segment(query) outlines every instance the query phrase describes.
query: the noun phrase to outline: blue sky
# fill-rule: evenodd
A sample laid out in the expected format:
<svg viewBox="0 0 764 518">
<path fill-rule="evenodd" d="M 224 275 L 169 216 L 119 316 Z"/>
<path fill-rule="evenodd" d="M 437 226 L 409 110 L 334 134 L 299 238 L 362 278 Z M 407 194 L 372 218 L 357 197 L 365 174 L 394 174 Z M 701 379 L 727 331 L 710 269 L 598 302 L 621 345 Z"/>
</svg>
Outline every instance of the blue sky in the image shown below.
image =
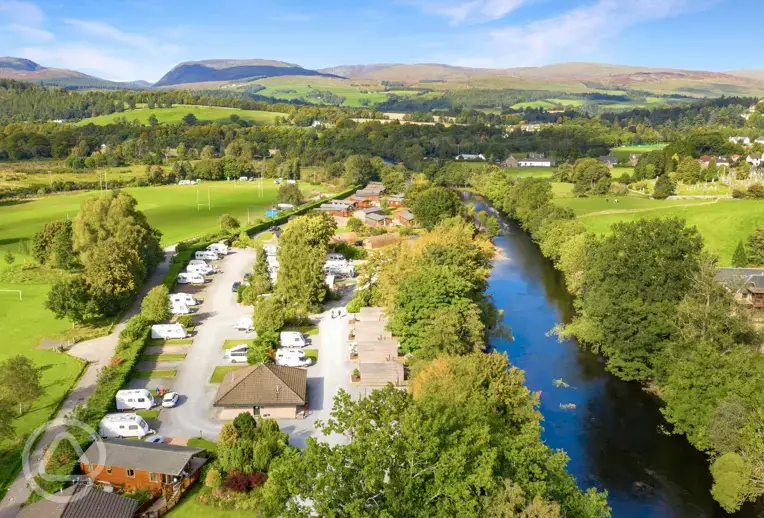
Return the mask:
<svg viewBox="0 0 764 518">
<path fill-rule="evenodd" d="M 758 52 L 755 38 L 762 9 L 758 0 L 270 0 L 76 0 L 0 0 L 0 54 L 29 58 L 45 66 L 71 68 L 112 80 L 146 79 L 154 82 L 180 61 L 220 58 L 263 58 L 284 60 L 312 68 L 344 64 L 391 62 L 435 62 L 466 66 L 491 67 L 533 66 L 566 61 L 586 61 L 720 71 L 741 68 L 764 68 L 764 56 Z M 751 25 L 747 27 L 744 12 L 750 14 Z"/>
</svg>

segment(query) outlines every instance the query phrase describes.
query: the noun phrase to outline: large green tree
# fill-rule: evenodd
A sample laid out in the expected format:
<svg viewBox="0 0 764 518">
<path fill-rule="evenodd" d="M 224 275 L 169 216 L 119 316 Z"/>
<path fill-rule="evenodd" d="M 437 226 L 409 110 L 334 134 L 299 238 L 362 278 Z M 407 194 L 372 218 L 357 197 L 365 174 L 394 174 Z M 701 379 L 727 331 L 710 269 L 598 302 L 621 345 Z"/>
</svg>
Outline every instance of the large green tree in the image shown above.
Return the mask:
<svg viewBox="0 0 764 518">
<path fill-rule="evenodd" d="M 167 287 L 163 285 L 152 287 L 141 303 L 141 314 L 153 323 L 157 323 L 167 319 L 171 316 L 171 304 L 169 298 L 169 291 Z"/>
<path fill-rule="evenodd" d="M 419 223 L 427 229 L 431 229 L 441 221 L 460 214 L 463 206 L 459 197 L 455 192 L 448 188 L 435 186 L 428 189 L 417 196 L 411 208 Z"/>
<path fill-rule="evenodd" d="M 41 382 L 41 370 L 33 364 L 31 360 L 25 356 L 17 355 L 4 360 L 0 365 L 0 388 L 2 392 L 1 399 L 15 406 L 18 410 L 19 416 L 25 410 L 29 408 L 42 393 L 43 389 Z"/>
</svg>

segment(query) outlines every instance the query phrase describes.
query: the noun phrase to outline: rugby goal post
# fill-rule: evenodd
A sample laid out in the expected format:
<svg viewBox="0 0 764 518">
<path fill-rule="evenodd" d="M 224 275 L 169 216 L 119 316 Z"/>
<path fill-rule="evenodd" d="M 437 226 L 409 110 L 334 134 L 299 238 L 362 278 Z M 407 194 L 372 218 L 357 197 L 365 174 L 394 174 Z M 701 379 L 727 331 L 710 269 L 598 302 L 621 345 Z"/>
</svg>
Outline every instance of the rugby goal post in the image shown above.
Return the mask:
<svg viewBox="0 0 764 518">
<path fill-rule="evenodd" d="M 22 290 L 0 290 L 0 293 L 18 293 L 20 302 L 21 301 L 23 301 L 22 292 Z"/>
</svg>

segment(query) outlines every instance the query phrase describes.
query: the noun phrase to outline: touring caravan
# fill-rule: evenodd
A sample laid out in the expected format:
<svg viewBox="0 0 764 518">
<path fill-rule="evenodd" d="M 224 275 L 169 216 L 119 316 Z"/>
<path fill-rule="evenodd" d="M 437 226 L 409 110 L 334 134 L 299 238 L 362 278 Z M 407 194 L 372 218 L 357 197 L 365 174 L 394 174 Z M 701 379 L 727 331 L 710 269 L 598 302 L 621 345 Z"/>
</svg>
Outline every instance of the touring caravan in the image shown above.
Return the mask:
<svg viewBox="0 0 764 518">
<path fill-rule="evenodd" d="M 186 338 L 187 335 L 184 326 L 179 324 L 159 324 L 151 326 L 151 339 L 179 339 Z"/>
<path fill-rule="evenodd" d="M 169 299 L 171 303 L 181 303 L 190 306 L 198 305 L 200 303 L 190 294 L 182 293 L 169 294 Z"/>
<path fill-rule="evenodd" d="M 233 363 L 247 363 L 247 358 L 249 347 L 247 344 L 241 344 L 234 347 L 225 351 L 224 355 L 225 359 Z"/>
<path fill-rule="evenodd" d="M 207 251 L 212 251 L 218 254 L 219 255 L 224 256 L 228 254 L 228 246 L 224 244 L 220 243 L 213 243 L 207 247 Z"/>
<path fill-rule="evenodd" d="M 241 331 L 250 332 L 254 329 L 253 324 L 253 320 L 252 316 L 247 316 L 245 315 L 240 318 L 238 322 L 234 326 L 234 328 Z"/>
<path fill-rule="evenodd" d="M 154 430 L 150 429 L 145 420 L 139 415 L 132 413 L 122 414 L 118 413 L 116 414 L 107 414 L 101 421 L 99 425 L 99 436 L 106 438 L 112 438 L 133 437 L 142 438 L 147 435 L 154 433 Z"/>
<path fill-rule="evenodd" d="M 191 259 L 188 264 L 189 266 L 194 265 L 202 265 L 207 266 L 207 262 L 203 260 Z"/>
<path fill-rule="evenodd" d="M 191 273 L 187 272 L 178 274 L 177 279 L 178 284 L 205 284 L 205 277 L 198 273 Z"/>
<path fill-rule="evenodd" d="M 190 313 L 190 309 L 189 309 L 188 305 L 183 302 L 173 302 L 171 306 L 171 313 L 174 315 L 186 315 Z"/>
<path fill-rule="evenodd" d="M 134 390 L 119 390 L 116 395 L 116 406 L 117 410 L 147 410 L 152 408 L 155 404 L 153 396 L 149 390 L 143 389 L 136 389 Z"/>
<path fill-rule="evenodd" d="M 296 347 L 301 348 L 307 346 L 307 341 L 305 337 L 302 333 L 298 332 L 290 331 L 285 332 L 280 332 L 280 346 L 284 348 L 294 348 Z"/>
<path fill-rule="evenodd" d="M 201 250 L 195 252 L 194 258 L 198 260 L 210 260 L 214 261 L 220 259 L 217 253 L 213 251 L 209 250 Z"/>
<path fill-rule="evenodd" d="M 215 270 L 206 264 L 196 264 L 192 265 L 190 263 L 187 267 L 187 273 L 197 273 L 201 275 L 207 275 L 213 273 Z"/>
<path fill-rule="evenodd" d="M 278 350 L 276 354 L 275 361 L 276 365 L 292 367 L 307 367 L 311 365 L 312 361 L 309 357 L 307 357 L 303 351 L 291 350 Z"/>
</svg>

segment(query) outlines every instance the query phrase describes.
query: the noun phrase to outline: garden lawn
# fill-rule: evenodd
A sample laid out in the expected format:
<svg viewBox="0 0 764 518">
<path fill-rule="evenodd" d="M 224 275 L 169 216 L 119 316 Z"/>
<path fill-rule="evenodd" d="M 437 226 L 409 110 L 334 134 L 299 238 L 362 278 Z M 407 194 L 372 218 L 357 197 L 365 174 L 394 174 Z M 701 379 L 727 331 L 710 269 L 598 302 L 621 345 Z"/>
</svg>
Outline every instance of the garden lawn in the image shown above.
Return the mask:
<svg viewBox="0 0 764 518">
<path fill-rule="evenodd" d="M 600 199 L 562 199 L 555 202 L 568 205 L 583 202 L 590 202 L 585 207 L 581 205 L 574 207 L 577 213 L 587 213 L 580 220 L 588 230 L 598 234 L 607 234 L 614 223 L 622 221 L 630 221 L 650 217 L 677 217 L 684 218 L 688 225 L 695 226 L 703 237 L 706 249 L 720 257 L 720 266 L 730 266 L 733 253 L 739 241 L 745 241 L 756 228 L 764 226 L 764 203 L 757 200 L 741 200 L 723 199 L 713 202 L 702 200 L 653 200 L 629 197 L 619 198 L 619 202 L 628 199 L 631 207 L 641 206 L 641 209 L 608 214 L 596 213 L 599 206 L 592 202 Z"/>
<path fill-rule="evenodd" d="M 148 346 L 178 345 L 189 345 L 193 343 L 193 339 L 189 338 L 183 339 L 171 339 L 167 340 L 159 338 L 161 339 L 150 339 L 148 342 Z"/>
<path fill-rule="evenodd" d="M 209 381 L 211 383 L 221 383 L 224 377 L 227 373 L 238 369 L 243 368 L 243 366 L 235 365 L 228 366 L 217 366 L 213 372 Z"/>
<path fill-rule="evenodd" d="M 256 514 L 252 511 L 232 511 L 219 509 L 215 507 L 202 504 L 197 500 L 197 496 L 202 487 L 203 481 L 200 481 L 190 492 L 185 495 L 176 507 L 175 507 L 165 516 L 169 518 L 252 518 Z M 188 444 L 191 445 L 191 440 Z"/>
<path fill-rule="evenodd" d="M 162 408 L 154 408 L 156 409 L 144 410 L 140 410 L 136 412 L 137 414 L 145 419 L 157 419 L 160 413 L 161 409 Z"/>
<path fill-rule="evenodd" d="M 182 121 L 183 117 L 190 113 L 194 114 L 199 121 L 230 122 L 230 116 L 235 114 L 241 118 L 257 125 L 268 125 L 275 124 L 278 117 L 287 117 L 285 113 L 239 109 L 235 108 L 202 106 L 194 105 L 177 105 L 170 108 L 158 108 L 152 109 L 142 108 L 116 113 L 83 119 L 76 125 L 85 125 L 89 124 L 104 125 L 112 123 L 118 118 L 125 118 L 129 121 L 137 120 L 143 124 L 147 124 L 149 116 L 153 113 L 160 123 L 174 124 Z"/>
<path fill-rule="evenodd" d="M 236 346 L 241 345 L 250 345 L 254 342 L 252 340 L 242 339 L 230 339 L 224 341 L 222 348 L 225 350 L 230 349 Z"/>
<path fill-rule="evenodd" d="M 519 168 L 511 168 L 505 169 L 510 175 L 520 177 L 551 178 L 557 169 L 550 167 L 523 167 Z"/>
<path fill-rule="evenodd" d="M 309 349 L 304 349 L 303 351 L 306 356 L 312 360 L 314 365 L 318 362 L 319 353 L 318 349 L 312 348 Z"/>
</svg>

